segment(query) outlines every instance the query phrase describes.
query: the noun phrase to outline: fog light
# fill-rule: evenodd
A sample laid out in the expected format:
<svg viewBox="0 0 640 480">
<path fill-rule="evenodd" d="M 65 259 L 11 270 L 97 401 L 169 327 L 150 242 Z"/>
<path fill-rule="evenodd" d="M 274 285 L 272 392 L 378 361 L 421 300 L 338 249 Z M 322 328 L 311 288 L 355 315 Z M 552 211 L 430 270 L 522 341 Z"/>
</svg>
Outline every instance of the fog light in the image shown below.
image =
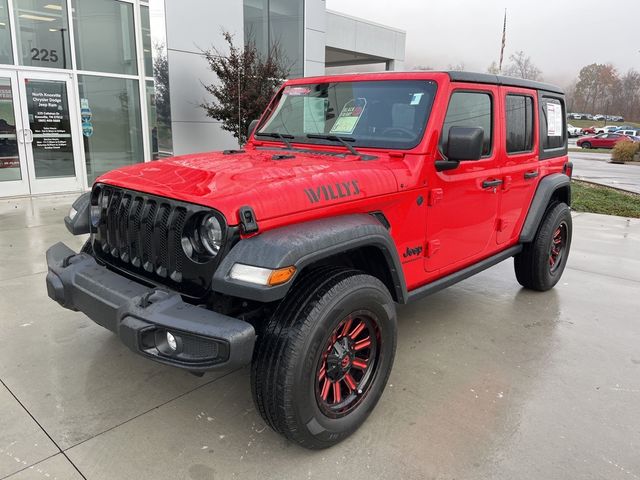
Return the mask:
<svg viewBox="0 0 640 480">
<path fill-rule="evenodd" d="M 167 331 L 166 334 L 167 343 L 170 349 L 174 351 L 178 350 L 177 349 L 177 341 L 173 334 Z"/>
</svg>

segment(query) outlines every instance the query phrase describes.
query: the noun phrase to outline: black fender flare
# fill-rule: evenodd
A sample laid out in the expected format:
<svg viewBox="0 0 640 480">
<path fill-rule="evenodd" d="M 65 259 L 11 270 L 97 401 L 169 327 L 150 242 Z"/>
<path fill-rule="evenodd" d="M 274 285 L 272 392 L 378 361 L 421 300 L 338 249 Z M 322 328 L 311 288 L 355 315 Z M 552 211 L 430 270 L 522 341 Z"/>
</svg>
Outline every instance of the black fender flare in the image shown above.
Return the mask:
<svg viewBox="0 0 640 480">
<path fill-rule="evenodd" d="M 571 181 L 570 177 L 562 173 L 556 173 L 547 176 L 542 179 L 539 184 L 531 204 L 520 235 L 520 243 L 527 243 L 533 240 L 551 199 L 556 191 L 563 189 L 567 189 L 568 193 L 566 200 L 570 206 L 571 200 Z"/>
<path fill-rule="evenodd" d="M 379 249 L 383 255 L 390 273 L 395 291 L 391 293 L 402 303 L 406 301 L 407 291 L 400 260 L 395 244 L 388 231 L 376 218 L 367 214 L 353 214 L 310 221 L 277 228 L 246 239 L 240 240 L 222 260 L 213 277 L 212 289 L 216 292 L 241 298 L 266 302 L 276 301 L 284 298 L 295 279 L 305 267 L 325 258 L 362 247 L 371 246 Z M 230 271 L 235 263 L 239 263 L 273 269 L 296 266 L 295 276 L 285 284 L 271 287 L 252 284 L 230 278 Z"/>
</svg>

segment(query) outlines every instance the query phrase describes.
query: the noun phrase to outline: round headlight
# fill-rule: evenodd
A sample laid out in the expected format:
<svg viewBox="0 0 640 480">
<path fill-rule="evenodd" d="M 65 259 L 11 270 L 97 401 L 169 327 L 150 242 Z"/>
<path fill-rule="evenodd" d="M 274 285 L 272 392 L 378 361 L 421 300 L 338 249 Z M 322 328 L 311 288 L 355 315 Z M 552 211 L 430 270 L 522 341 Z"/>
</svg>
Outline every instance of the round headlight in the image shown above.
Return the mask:
<svg viewBox="0 0 640 480">
<path fill-rule="evenodd" d="M 222 228 L 217 218 L 212 215 L 208 215 L 203 219 L 198 228 L 198 236 L 203 247 L 207 253 L 213 256 L 217 255 L 222 245 Z"/>
</svg>

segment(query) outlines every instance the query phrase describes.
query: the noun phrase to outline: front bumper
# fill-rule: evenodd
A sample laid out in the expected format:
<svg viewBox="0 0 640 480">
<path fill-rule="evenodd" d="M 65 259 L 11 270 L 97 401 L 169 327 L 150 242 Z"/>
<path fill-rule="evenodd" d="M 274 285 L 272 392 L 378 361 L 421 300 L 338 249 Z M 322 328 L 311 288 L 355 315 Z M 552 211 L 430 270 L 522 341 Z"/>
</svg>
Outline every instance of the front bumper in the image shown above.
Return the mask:
<svg viewBox="0 0 640 480">
<path fill-rule="evenodd" d="M 179 294 L 170 291 L 148 287 L 117 274 L 98 264 L 92 256 L 83 253 L 77 254 L 63 243 L 57 243 L 48 249 L 46 255 L 48 270 L 46 280 L 48 296 L 65 308 L 83 312 L 96 323 L 116 333 L 125 345 L 137 353 L 162 363 L 197 372 L 221 369 L 231 370 L 250 363 L 256 338 L 253 326 L 246 322 L 196 306 L 184 302 Z M 167 331 L 176 339 L 176 350 L 172 349 L 167 342 Z"/>
</svg>

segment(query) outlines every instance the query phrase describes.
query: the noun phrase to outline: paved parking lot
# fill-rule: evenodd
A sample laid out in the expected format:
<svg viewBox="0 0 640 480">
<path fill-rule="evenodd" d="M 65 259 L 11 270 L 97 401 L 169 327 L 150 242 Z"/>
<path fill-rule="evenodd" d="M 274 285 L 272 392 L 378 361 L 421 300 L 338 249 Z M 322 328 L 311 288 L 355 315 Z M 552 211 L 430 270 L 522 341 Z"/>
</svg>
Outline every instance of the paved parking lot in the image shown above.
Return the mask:
<svg viewBox="0 0 640 480">
<path fill-rule="evenodd" d="M 573 251 L 565 275 L 556 289 L 543 295 L 518 288 L 510 261 L 399 311 L 399 343 L 394 369 L 382 400 L 364 427 L 344 443 L 330 450 L 309 452 L 289 443 L 267 429 L 252 405 L 246 369 L 226 375 L 198 377 L 136 357 L 111 334 L 79 314 L 61 309 L 46 297 L 44 252 L 47 246 L 61 239 L 78 249 L 83 240 L 69 236 L 61 222 L 73 196 L 0 201 L 0 479 L 249 479 L 536 479 L 640 479 L 640 220 L 576 213 Z"/>
<path fill-rule="evenodd" d="M 610 154 L 606 153 L 570 152 L 569 156 L 574 165 L 573 177 L 577 179 L 584 180 L 640 194 L 640 165 L 628 164 L 617 164 L 607 163 L 610 158 Z"/>
</svg>

